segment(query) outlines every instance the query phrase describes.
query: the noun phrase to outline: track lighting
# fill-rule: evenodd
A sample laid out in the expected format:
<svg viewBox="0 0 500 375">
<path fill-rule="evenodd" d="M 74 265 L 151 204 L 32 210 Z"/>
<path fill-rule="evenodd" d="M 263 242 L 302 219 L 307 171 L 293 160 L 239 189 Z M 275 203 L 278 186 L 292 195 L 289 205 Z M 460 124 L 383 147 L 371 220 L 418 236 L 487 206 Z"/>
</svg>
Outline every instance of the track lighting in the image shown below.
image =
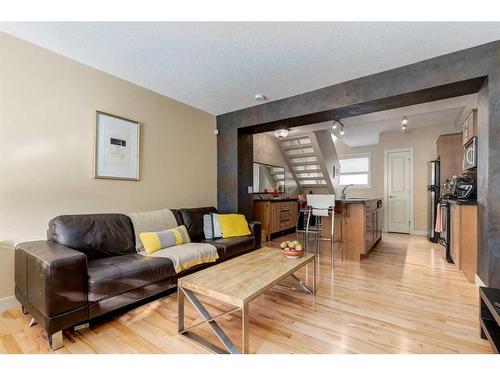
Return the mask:
<svg viewBox="0 0 500 375">
<path fill-rule="evenodd" d="M 334 130 L 337 129 L 338 125 L 338 122 L 334 120 L 332 125 L 332 129 Z"/>
<path fill-rule="evenodd" d="M 344 125 L 341 123 L 340 131 L 339 133 L 340 135 L 344 135 L 345 133 L 344 129 Z"/>
<path fill-rule="evenodd" d="M 406 116 L 403 116 L 401 122 L 401 129 L 403 133 L 406 133 L 407 132 L 407 128 L 408 120 Z"/>
</svg>

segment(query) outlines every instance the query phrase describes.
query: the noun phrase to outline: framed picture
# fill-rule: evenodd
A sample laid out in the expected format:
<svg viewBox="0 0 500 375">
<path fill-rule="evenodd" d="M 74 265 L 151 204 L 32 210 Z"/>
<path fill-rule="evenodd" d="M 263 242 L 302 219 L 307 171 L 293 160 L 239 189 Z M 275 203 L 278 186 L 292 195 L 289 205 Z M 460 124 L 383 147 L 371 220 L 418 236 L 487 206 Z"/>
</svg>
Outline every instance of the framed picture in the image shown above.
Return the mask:
<svg viewBox="0 0 500 375">
<path fill-rule="evenodd" d="M 99 111 L 96 111 L 95 173 L 95 178 L 131 180 L 139 181 L 139 155 L 140 133 L 140 123 L 132 120 Z"/>
</svg>

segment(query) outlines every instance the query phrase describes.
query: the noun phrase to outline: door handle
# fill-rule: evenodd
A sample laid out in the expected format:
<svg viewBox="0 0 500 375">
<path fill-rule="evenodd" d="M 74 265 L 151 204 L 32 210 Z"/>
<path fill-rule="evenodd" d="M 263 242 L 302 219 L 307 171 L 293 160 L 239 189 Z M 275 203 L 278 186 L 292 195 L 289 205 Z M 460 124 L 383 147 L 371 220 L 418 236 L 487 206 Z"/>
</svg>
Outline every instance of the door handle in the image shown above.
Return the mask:
<svg viewBox="0 0 500 375">
<path fill-rule="evenodd" d="M 396 198 L 396 196 L 390 195 L 389 194 L 389 198 Z"/>
</svg>

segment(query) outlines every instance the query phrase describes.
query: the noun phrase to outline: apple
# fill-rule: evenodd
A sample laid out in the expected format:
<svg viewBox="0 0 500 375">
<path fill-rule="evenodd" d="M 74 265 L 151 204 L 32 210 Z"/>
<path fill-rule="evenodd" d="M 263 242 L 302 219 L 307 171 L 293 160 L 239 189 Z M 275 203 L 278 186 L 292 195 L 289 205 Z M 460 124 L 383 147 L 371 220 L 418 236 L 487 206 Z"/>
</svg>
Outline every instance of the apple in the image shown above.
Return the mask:
<svg viewBox="0 0 500 375">
<path fill-rule="evenodd" d="M 296 245 L 301 244 L 296 240 L 292 242 L 295 244 Z"/>
<path fill-rule="evenodd" d="M 287 247 L 286 246 L 283 250 L 287 252 L 291 250 Z"/>
<path fill-rule="evenodd" d="M 286 241 L 280 243 L 280 248 L 283 249 L 287 248 L 288 244 Z"/>
<path fill-rule="evenodd" d="M 302 245 L 299 244 L 295 246 L 295 250 L 298 251 L 303 251 L 303 249 Z"/>
<path fill-rule="evenodd" d="M 294 250 L 296 246 L 297 245 L 292 242 L 289 242 L 288 245 L 289 248 L 293 250 L 293 248 Z"/>
</svg>

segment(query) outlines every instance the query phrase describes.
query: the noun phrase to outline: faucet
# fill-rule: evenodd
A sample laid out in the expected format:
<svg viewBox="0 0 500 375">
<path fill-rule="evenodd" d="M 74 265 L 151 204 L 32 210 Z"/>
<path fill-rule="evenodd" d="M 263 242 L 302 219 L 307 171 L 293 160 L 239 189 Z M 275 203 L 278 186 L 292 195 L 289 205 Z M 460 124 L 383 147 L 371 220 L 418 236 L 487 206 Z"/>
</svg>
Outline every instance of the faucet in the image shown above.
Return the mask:
<svg viewBox="0 0 500 375">
<path fill-rule="evenodd" d="M 341 199 L 344 200 L 346 199 L 346 190 L 350 187 L 355 185 L 353 184 L 348 184 L 343 187 L 341 195 Z"/>
</svg>

